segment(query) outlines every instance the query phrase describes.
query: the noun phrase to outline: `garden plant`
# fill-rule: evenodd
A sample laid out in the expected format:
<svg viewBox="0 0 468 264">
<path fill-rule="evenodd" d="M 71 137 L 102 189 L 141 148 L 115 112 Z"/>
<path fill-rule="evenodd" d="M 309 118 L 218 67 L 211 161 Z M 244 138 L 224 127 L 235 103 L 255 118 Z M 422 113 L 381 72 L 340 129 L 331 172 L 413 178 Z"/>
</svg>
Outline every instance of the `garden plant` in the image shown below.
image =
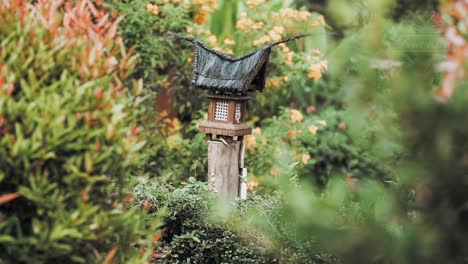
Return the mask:
<svg viewBox="0 0 468 264">
<path fill-rule="evenodd" d="M 468 258 L 468 127 L 466 123 L 468 96 L 466 79 L 468 40 L 468 4 L 466 0 L 417 1 L 397 0 L 270 0 L 36 0 L 0 0 L 0 263 L 384 263 L 466 263 Z M 193 47 L 188 43 L 174 40 L 169 33 L 197 38 L 208 46 L 235 57 L 302 32 L 307 36 L 272 49 L 264 92 L 254 94 L 247 106 L 248 114 L 246 121 L 252 128 L 252 134 L 245 137 L 245 163 L 248 169 L 248 194 L 246 200 L 224 199 L 209 189 L 207 181 L 207 147 L 205 135 L 199 132 L 198 125 L 207 118 L 208 104 L 201 91 L 192 87 Z"/>
</svg>

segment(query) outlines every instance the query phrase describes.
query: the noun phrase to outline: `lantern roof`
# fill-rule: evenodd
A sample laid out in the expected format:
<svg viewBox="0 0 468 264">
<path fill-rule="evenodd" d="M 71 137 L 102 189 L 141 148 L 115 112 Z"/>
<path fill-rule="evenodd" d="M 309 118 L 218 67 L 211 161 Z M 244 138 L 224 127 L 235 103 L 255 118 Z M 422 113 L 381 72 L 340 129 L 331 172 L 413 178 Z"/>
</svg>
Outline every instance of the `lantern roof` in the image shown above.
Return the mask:
<svg viewBox="0 0 468 264">
<path fill-rule="evenodd" d="M 193 75 L 192 84 L 194 87 L 224 94 L 240 94 L 244 95 L 248 92 L 256 90 L 261 91 L 264 89 L 266 76 L 266 68 L 270 53 L 272 47 L 305 36 L 301 34 L 269 44 L 262 48 L 248 53 L 239 57 L 234 58 L 226 54 L 208 47 L 203 43 L 196 39 L 191 37 L 183 37 L 173 34 L 177 38 L 192 42 L 195 49 L 193 61 Z"/>
</svg>

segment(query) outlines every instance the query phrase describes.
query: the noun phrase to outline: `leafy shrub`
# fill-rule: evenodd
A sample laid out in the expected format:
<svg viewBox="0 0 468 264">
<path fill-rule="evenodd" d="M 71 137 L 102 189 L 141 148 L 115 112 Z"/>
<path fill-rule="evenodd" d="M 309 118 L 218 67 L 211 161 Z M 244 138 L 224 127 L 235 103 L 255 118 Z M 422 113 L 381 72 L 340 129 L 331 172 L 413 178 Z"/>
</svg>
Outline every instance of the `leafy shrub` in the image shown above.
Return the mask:
<svg viewBox="0 0 468 264">
<path fill-rule="evenodd" d="M 172 182 L 174 184 L 178 184 L 182 182 L 187 182 L 190 177 L 194 177 L 199 180 L 206 179 L 207 171 L 207 146 L 204 134 L 198 133 L 197 121 L 193 121 L 190 125 L 187 125 L 185 136 L 180 130 L 180 124 L 177 120 L 165 119 L 160 119 L 158 123 L 152 127 L 151 122 L 151 117 L 148 113 L 155 110 L 149 107 L 145 107 L 141 110 L 145 112 L 144 116 L 150 119 L 144 118 L 140 119 L 149 121 L 141 126 L 145 126 L 144 134 L 148 142 L 145 147 L 137 166 L 132 173 L 140 176 L 144 175 L 151 178 Z M 173 122 L 176 127 L 167 124 Z"/>
<path fill-rule="evenodd" d="M 300 33 L 310 34 L 302 39 L 280 45 L 272 50 L 271 61 L 268 65 L 268 77 L 265 90 L 255 96 L 249 110 L 252 118 L 256 121 L 278 114 L 280 106 L 288 106 L 293 105 L 305 110 L 308 105 L 322 104 L 334 104 L 336 99 L 331 89 L 326 89 L 321 85 L 323 72 L 327 69 L 328 64 L 324 57 L 324 52 L 327 48 L 326 26 L 324 17 L 315 12 L 310 12 L 302 8 L 294 8 L 289 2 L 276 1 L 230 1 L 224 2 L 213 13 L 206 25 L 196 26 L 189 28 L 187 33 L 200 39 L 210 46 L 232 55 L 241 55 L 249 51 L 258 49 L 269 43 Z"/>
<path fill-rule="evenodd" d="M 174 43 L 166 34 L 171 31 L 197 37 L 212 47 L 233 55 L 239 55 L 280 39 L 302 32 L 312 34 L 304 39 L 273 49 L 272 61 L 269 65 L 269 77 L 266 90 L 256 98 L 256 104 L 252 104 L 250 111 L 256 119 L 277 114 L 280 106 L 286 106 L 292 104 L 299 105 L 303 110 L 311 104 L 337 104 L 333 91 L 320 83 L 323 71 L 328 67 L 323 57 L 323 51 L 326 47 L 325 22 L 323 16 L 300 9 L 294 9 L 282 1 L 249 2 L 239 1 L 229 1 L 221 2 L 219 8 L 216 1 L 154 1 L 150 3 L 142 0 L 133 1 L 117 0 L 111 2 L 110 6 L 125 15 L 121 28 L 127 47 L 135 46 L 142 60 L 132 76 L 145 78 L 145 84 L 158 92 L 157 107 L 161 112 L 164 108 L 171 118 L 178 117 L 184 124 L 199 118 L 198 111 L 207 107 L 200 98 L 202 94 L 191 87 L 191 59 L 192 47 L 185 43 Z"/>
<path fill-rule="evenodd" d="M 255 231 L 239 224 L 226 222 L 212 214 L 217 205 L 215 197 L 209 192 L 205 183 L 192 182 L 181 188 L 176 189 L 167 185 L 150 184 L 140 185 L 135 188 L 135 202 L 141 206 L 150 203 L 150 214 L 165 210 L 164 231 L 161 239 L 162 257 L 154 260 L 158 263 L 333 263 L 331 258 L 319 254 L 312 258 L 304 253 L 310 251 L 312 247 L 299 247 L 295 248 L 283 245 L 279 253 L 272 251 L 266 240 Z M 278 206 L 280 201 L 278 196 L 265 197 L 253 196 L 247 202 L 235 202 L 236 212 L 240 215 L 252 210 L 261 210 L 264 214 L 275 227 L 282 229 L 288 223 L 280 222 Z"/>
<path fill-rule="evenodd" d="M 466 153 L 468 138 L 467 128 L 463 121 L 466 117 L 468 93 L 466 81 L 450 77 L 450 84 L 442 86 L 442 98 L 434 98 L 433 91 L 439 91 L 441 73 L 436 70 L 445 50 L 439 46 L 441 39 L 435 27 L 430 25 L 422 34 L 416 22 L 395 23 L 385 18 L 385 5 L 390 1 L 363 1 L 368 4 L 363 12 L 375 11 L 368 24 L 353 32 L 343 41 L 342 58 L 353 58 L 355 67 L 354 72 L 332 71 L 331 74 L 340 74 L 348 92 L 348 110 L 357 122 L 347 123 L 350 130 L 361 130 L 367 126 L 376 130 L 370 141 L 361 146 L 375 155 L 386 155 L 397 147 L 402 154 L 397 161 L 381 159 L 382 164 L 391 168 L 396 176 L 388 187 L 369 179 L 351 183 L 340 179 L 333 179 L 322 192 L 316 193 L 304 183 L 300 188 L 281 188 L 288 202 L 281 204 L 283 214 L 293 225 L 290 231 L 299 237 L 291 243 L 301 244 L 303 240 L 316 242 L 319 248 L 337 255 L 346 263 L 464 263 L 467 258 L 467 214 Z M 458 61 L 451 67 L 439 67 L 444 74 L 449 74 L 460 67 L 467 67 L 459 52 L 451 53 L 464 45 L 453 45 L 453 41 L 463 36 L 457 28 L 447 40 L 449 57 Z M 256 214 L 256 228 L 267 230 L 269 224 L 265 223 L 263 214 Z M 451 16 L 455 1 L 447 1 L 446 16 Z M 264 233 L 271 233 L 271 237 L 276 237 L 276 229 L 270 228 Z M 459 18 L 466 17 L 467 12 L 455 14 Z M 337 61 L 329 64 L 346 68 Z M 391 41 L 382 45 L 381 40 L 386 38 Z M 353 42 L 358 45 L 347 46 Z"/>
<path fill-rule="evenodd" d="M 438 0 L 428 0 L 430 1 L 424 0 L 425 1 L 419 0 L 415 1 L 403 0 L 397 0 L 394 7 L 392 16 L 397 19 L 405 18 L 405 16 L 412 15 L 415 13 L 424 13 L 429 14 L 429 13 L 437 11 L 440 1 Z"/>
<path fill-rule="evenodd" d="M 163 177 L 174 182 L 186 181 L 191 176 L 201 179 L 206 178 L 206 148 L 202 135 L 198 135 L 193 120 L 201 115 L 193 111 L 206 107 L 198 92 L 192 91 L 186 78 L 192 76 L 188 61 L 191 48 L 176 45 L 166 35 L 167 31 L 183 32 L 201 39 L 211 46 L 229 53 L 239 54 L 253 49 L 257 49 L 268 43 L 302 32 L 312 34 L 304 39 L 274 49 L 265 91 L 254 98 L 249 110 L 254 124 L 265 118 L 278 113 L 281 106 L 295 105 L 304 111 L 309 105 L 341 107 L 342 103 L 338 98 L 339 85 L 326 85 L 321 79 L 322 73 L 327 67 L 327 62 L 319 49 L 325 48 L 324 18 L 318 14 L 290 7 L 280 1 L 259 2 L 258 6 L 253 2 L 246 3 L 239 1 L 222 2 L 218 8 L 209 1 L 156 1 L 149 4 L 144 1 L 113 1 L 112 7 L 126 15 L 121 31 L 126 37 L 127 45 L 137 45 L 137 52 L 141 55 L 142 63 L 133 75 L 147 77 L 151 75 L 161 81 L 157 85 L 167 89 L 175 89 L 181 96 L 177 108 L 177 116 L 186 124 L 179 125 L 179 120 L 166 113 L 159 113 L 152 111 L 153 105 L 148 105 L 148 117 L 145 122 L 148 142 L 141 172 L 151 176 Z M 165 100 L 166 94 L 163 90 L 155 100 L 158 108 L 163 104 L 160 100 Z M 262 166 L 261 160 L 270 158 L 269 153 L 257 158 L 258 167 Z M 154 134 L 162 135 L 163 140 L 159 140 Z M 189 104 L 192 108 L 186 108 L 184 104 Z M 174 22 L 174 17 L 180 18 Z M 261 173 L 269 172 L 271 168 Z M 265 11 L 259 13 L 260 8 Z M 238 14 L 238 10 L 245 11 Z"/>
<path fill-rule="evenodd" d="M 177 1 L 155 1 L 151 2 L 140 0 L 134 1 L 116 0 L 107 2 L 110 9 L 117 11 L 125 17 L 119 27 L 119 31 L 124 37 L 124 42 L 127 47 L 134 47 L 139 57 L 139 61 L 129 78 L 143 78 L 144 92 L 149 98 L 145 101 L 141 108 L 139 119 L 147 143 L 141 156 L 138 167 L 132 174 L 166 179 L 176 183 L 186 180 L 192 176 L 202 179 L 206 174 L 206 154 L 204 140 L 202 135 L 195 136 L 196 132 L 195 126 L 191 124 L 192 120 L 200 118 L 199 110 L 206 107 L 200 91 L 192 89 L 191 82 L 192 67 L 189 60 L 192 49 L 187 43 L 176 43 L 169 37 L 168 32 L 182 32 L 195 23 L 194 18 L 200 13 L 202 8 L 206 9 L 206 4 Z"/>
<path fill-rule="evenodd" d="M 201 183 L 187 185 L 179 189 L 174 189 L 169 186 L 150 185 L 146 186 L 137 186 L 135 198 L 141 205 L 151 201 L 150 213 L 165 209 L 166 213 L 163 228 L 164 232 L 161 238 L 164 256 L 156 262 L 161 263 L 271 263 L 274 259 L 267 254 L 266 249 L 260 247 L 254 243 L 248 244 L 242 241 L 238 235 L 229 230 L 223 225 L 210 223 L 208 219 L 214 201 L 205 184 Z"/>
<path fill-rule="evenodd" d="M 21 0 L 3 1 L 0 7 L 0 160 L 0 258 L 2 263 L 42 263 L 103 262 L 108 263 L 119 260 L 127 263 L 140 258 L 132 245 L 143 241 L 143 236 L 146 232 L 141 210 L 127 207 L 124 201 L 124 190 L 129 170 L 138 159 L 137 152 L 144 143 L 138 133 L 140 129 L 133 122 L 133 112 L 139 102 L 138 91 L 142 89 L 136 84 L 133 97 L 124 87 L 124 83 L 136 60 L 132 54 L 125 51 L 120 38 L 116 33 L 120 19 L 88 1 L 39 1 L 33 5 Z"/>
<path fill-rule="evenodd" d="M 153 122 L 162 117 L 177 118 L 185 122 L 189 122 L 193 119 L 198 118 L 197 113 L 202 107 L 201 93 L 191 87 L 191 73 L 192 69 L 189 59 L 192 50 L 188 44 L 176 45 L 169 36 L 168 32 L 181 32 L 194 23 L 193 19 L 196 10 L 200 9 L 200 5 L 195 3 L 187 5 L 181 1 L 155 1 L 151 2 L 144 0 L 131 1 L 127 0 L 113 0 L 108 3 L 109 7 L 125 16 L 118 31 L 124 36 L 124 42 L 127 47 L 135 47 L 140 59 L 130 77 L 136 79 L 143 78 L 145 88 L 156 92 L 159 97 L 149 107 L 155 107 L 161 112 L 154 116 Z"/>
<path fill-rule="evenodd" d="M 382 179 L 388 177 L 388 170 L 382 166 L 378 166 L 378 159 L 365 149 L 359 146 L 359 142 L 353 139 L 348 130 L 351 120 L 341 111 L 337 111 L 329 108 L 317 113 L 313 112 L 303 114 L 299 110 L 291 109 L 283 109 L 283 113 L 279 116 L 264 120 L 261 125 L 253 130 L 253 135 L 247 136 L 245 142 L 248 153 L 247 158 L 251 178 L 256 181 L 260 181 L 261 185 L 267 185 L 282 175 L 297 176 L 301 179 L 308 179 L 320 186 L 324 186 L 332 176 L 346 177 L 350 179 L 365 178 L 363 177 Z M 361 129 L 361 136 L 365 137 L 372 134 L 368 129 Z M 389 153 L 386 158 L 393 156 Z"/>
</svg>

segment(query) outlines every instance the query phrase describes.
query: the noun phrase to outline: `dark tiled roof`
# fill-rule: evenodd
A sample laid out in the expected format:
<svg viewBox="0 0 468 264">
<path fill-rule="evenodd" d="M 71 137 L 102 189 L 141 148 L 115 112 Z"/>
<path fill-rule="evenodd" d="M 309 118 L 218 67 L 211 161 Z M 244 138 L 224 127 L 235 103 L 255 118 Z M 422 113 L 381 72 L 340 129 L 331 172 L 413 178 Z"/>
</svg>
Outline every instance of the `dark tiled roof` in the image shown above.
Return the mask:
<svg viewBox="0 0 468 264">
<path fill-rule="evenodd" d="M 232 93 L 245 94 L 249 91 L 256 90 L 262 91 L 265 85 L 266 73 L 266 67 L 272 46 L 302 37 L 304 35 L 298 35 L 294 37 L 272 43 L 259 50 L 251 52 L 237 58 L 233 58 L 228 55 L 210 48 L 205 45 L 196 39 L 189 37 L 183 37 L 175 35 L 176 38 L 183 39 L 192 42 L 195 48 L 193 63 L 193 75 L 192 84 L 196 87 L 213 91 L 217 91 L 223 93 Z"/>
</svg>

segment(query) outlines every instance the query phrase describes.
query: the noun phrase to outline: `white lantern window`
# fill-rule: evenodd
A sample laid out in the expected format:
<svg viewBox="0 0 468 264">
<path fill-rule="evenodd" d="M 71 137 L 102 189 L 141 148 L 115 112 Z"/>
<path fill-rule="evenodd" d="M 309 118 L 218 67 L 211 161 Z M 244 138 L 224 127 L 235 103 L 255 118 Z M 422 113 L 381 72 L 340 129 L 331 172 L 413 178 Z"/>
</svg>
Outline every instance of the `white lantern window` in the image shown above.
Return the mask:
<svg viewBox="0 0 468 264">
<path fill-rule="evenodd" d="M 228 119 L 228 113 L 229 103 L 228 101 L 224 101 L 218 100 L 220 101 L 216 101 L 215 105 L 215 109 L 214 118 L 216 121 L 227 121 Z"/>
</svg>

